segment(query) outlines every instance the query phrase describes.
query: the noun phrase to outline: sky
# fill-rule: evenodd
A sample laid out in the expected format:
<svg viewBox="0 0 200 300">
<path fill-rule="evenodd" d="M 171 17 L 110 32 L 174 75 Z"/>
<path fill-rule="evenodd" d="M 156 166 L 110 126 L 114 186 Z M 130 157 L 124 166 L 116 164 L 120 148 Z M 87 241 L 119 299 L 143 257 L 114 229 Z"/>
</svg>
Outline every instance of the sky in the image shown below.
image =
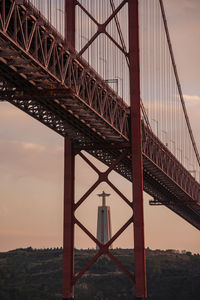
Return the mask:
<svg viewBox="0 0 200 300">
<path fill-rule="evenodd" d="M 63 202 L 63 139 L 57 134 L 8 103 L 0 103 L 0 251 L 6 251 L 12 249 L 31 246 L 35 248 L 58 247 L 62 246 Z M 200 115 L 200 61 L 199 57 L 200 41 L 200 0 L 164 0 L 169 28 L 177 67 L 190 120 L 197 144 L 200 151 L 199 129 Z M 199 231 L 164 206 L 149 206 L 148 201 L 152 198 L 145 193 L 144 197 L 145 219 L 145 246 L 154 249 L 170 249 L 187 250 L 196 253 L 200 253 L 200 244 Z M 131 215 L 131 211 L 107 185 L 101 184 L 77 211 L 77 218 L 96 236 L 97 210 L 100 200 L 97 194 L 104 191 L 111 194 L 107 201 L 111 208 L 112 230 L 114 234 L 126 221 Z M 89 188 L 96 179 L 96 175 L 85 164 L 81 159 L 76 158 L 76 199 L 80 198 L 83 193 Z M 117 174 L 112 173 L 110 178 L 127 197 L 131 197 L 131 184 Z M 132 225 L 125 232 L 114 244 L 114 247 L 133 247 Z M 76 229 L 75 234 L 75 246 L 79 248 L 96 247 L 80 230 Z M 103 170 L 105 166 L 98 163 L 99 168 Z"/>
</svg>

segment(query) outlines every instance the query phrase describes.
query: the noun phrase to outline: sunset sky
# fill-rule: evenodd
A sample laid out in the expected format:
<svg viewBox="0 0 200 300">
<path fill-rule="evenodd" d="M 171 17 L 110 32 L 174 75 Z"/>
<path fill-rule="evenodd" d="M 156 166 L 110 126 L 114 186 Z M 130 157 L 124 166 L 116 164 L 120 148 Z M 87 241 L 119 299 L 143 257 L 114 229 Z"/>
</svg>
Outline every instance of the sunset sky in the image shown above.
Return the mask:
<svg viewBox="0 0 200 300">
<path fill-rule="evenodd" d="M 7 103 L 0 103 L 0 251 L 5 251 L 16 248 L 32 246 L 33 248 L 54 247 L 62 247 L 63 197 L 63 138 L 19 110 Z M 200 152 L 199 125 L 200 121 L 200 0 L 164 0 L 166 12 L 175 58 L 189 116 L 195 138 Z M 149 196 L 145 193 L 145 226 L 146 246 L 155 249 L 169 249 L 188 250 L 200 254 L 200 240 L 199 231 L 165 207 L 153 207 L 148 205 Z M 131 213 L 128 208 L 110 188 L 102 183 L 77 212 L 78 217 L 96 236 L 97 207 L 100 202 L 99 197 L 95 195 L 104 191 L 111 194 L 107 202 L 111 207 L 113 233 L 126 222 Z M 76 163 L 76 196 L 77 200 L 88 189 L 95 180 L 95 176 L 78 157 Z M 131 184 L 117 174 L 112 174 L 111 179 L 128 198 L 131 194 Z M 132 230 L 130 226 L 125 234 L 115 242 L 114 247 L 133 247 Z M 75 247 L 86 248 L 96 246 L 83 234 L 77 229 Z M 102 164 L 99 168 L 106 168 Z"/>
</svg>

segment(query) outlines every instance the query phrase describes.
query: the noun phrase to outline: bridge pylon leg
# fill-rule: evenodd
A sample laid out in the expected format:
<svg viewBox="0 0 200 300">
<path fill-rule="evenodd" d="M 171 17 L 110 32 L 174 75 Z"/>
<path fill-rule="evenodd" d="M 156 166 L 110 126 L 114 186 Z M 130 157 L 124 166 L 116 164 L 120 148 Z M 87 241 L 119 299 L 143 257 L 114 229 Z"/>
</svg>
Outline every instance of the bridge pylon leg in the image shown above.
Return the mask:
<svg viewBox="0 0 200 300">
<path fill-rule="evenodd" d="M 138 14 L 138 0 L 128 0 L 129 24 L 129 51 L 128 55 L 130 67 L 130 92 L 131 114 L 131 144 L 132 162 L 133 200 L 131 206 L 133 210 L 134 224 L 134 231 L 135 275 L 133 279 L 131 274 L 128 273 L 129 277 L 135 281 L 136 289 L 136 297 L 140 297 L 138 299 L 142 299 L 141 297 L 146 297 L 146 276 L 145 257 L 144 234 L 143 192 L 143 181 L 142 158 L 142 139 L 141 126 L 140 103 L 140 81 L 139 58 L 139 37 Z M 75 204 L 73 212 L 72 209 L 73 203 L 69 201 L 74 201 L 71 191 L 73 190 L 72 177 L 71 178 L 71 183 L 66 181 L 66 184 L 70 189 L 71 196 L 66 196 L 66 206 L 71 211 L 70 222 L 69 226 L 66 230 L 66 243 L 64 252 L 67 256 L 64 260 L 64 264 L 70 268 L 68 272 L 64 271 L 65 277 L 63 281 L 63 289 L 65 290 L 65 299 L 69 299 L 73 298 L 72 288 L 73 284 L 73 267 L 69 260 L 73 260 L 73 253 L 72 246 L 74 242 L 72 237 L 74 234 L 74 225 L 75 219 L 71 219 L 78 204 Z M 78 1 L 72 0 L 65 0 L 65 11 L 66 15 L 65 30 L 65 37 L 75 48 L 75 7 Z M 100 252 L 91 262 L 91 264 L 102 254 L 108 254 L 112 257 L 108 250 L 109 244 L 106 247 L 99 244 Z M 74 283 L 85 271 L 90 266 L 90 262 L 83 271 L 81 271 L 79 276 L 76 277 Z M 86 233 L 98 244 L 94 237 L 82 226 Z M 80 51 L 81 55 L 92 42 L 90 39 L 86 48 Z M 74 162 L 71 156 L 70 167 Z M 66 292 L 66 289 L 70 288 L 71 295 L 69 292 Z M 100 29 L 105 33 L 105 28 L 101 27 Z M 66 218 L 70 211 L 67 211 L 65 218 Z M 69 245 L 67 245 L 67 236 L 69 240 Z M 83 199 L 78 203 L 80 204 L 85 200 Z M 117 9 L 114 14 L 117 15 Z M 69 152 L 73 150 L 69 148 Z M 71 170 L 71 174 L 75 171 Z M 71 200 L 67 199 L 71 197 Z"/>
<path fill-rule="evenodd" d="M 65 167 L 64 182 L 64 219 L 63 242 L 63 300 L 70 300 L 74 299 L 74 284 L 73 280 L 74 276 L 74 217 L 74 190 L 75 156 L 73 150 L 72 143 L 65 138 L 65 154 L 64 163 Z M 75 47 L 75 0 L 65 0 L 65 37 L 68 42 L 70 42 L 73 47 Z"/>
<path fill-rule="evenodd" d="M 139 46 L 139 23 L 138 0 L 128 0 L 129 26 L 129 51 L 130 73 L 130 94 L 131 116 L 131 146 L 132 152 L 132 184 L 133 206 L 134 220 L 134 257 L 135 263 L 136 297 L 147 297 L 146 284 L 146 276 L 145 255 L 144 232 L 143 190 L 143 178 L 142 155 L 142 136 L 141 119 L 140 96 L 140 69 Z"/>
<path fill-rule="evenodd" d="M 64 165 L 64 217 L 63 240 L 63 300 L 70 300 L 74 299 L 74 286 L 73 282 L 74 270 L 74 177 L 75 161 L 75 157 L 73 151 L 71 142 L 65 138 L 65 142 Z"/>
</svg>

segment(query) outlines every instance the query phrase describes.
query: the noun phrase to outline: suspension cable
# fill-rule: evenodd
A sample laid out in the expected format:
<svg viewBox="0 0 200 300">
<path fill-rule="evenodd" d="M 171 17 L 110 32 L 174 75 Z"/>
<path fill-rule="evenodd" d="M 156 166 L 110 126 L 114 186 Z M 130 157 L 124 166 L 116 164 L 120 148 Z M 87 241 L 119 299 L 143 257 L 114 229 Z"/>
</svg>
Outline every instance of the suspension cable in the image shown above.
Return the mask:
<svg viewBox="0 0 200 300">
<path fill-rule="evenodd" d="M 164 25 L 165 30 L 168 44 L 173 67 L 173 68 L 178 89 L 178 90 L 180 97 L 183 110 L 190 136 L 194 150 L 199 166 L 200 166 L 200 158 L 199 154 L 194 137 L 190 123 L 186 108 L 184 99 L 180 82 L 178 74 L 174 56 L 171 42 L 168 28 L 165 11 L 164 8 L 163 1 L 161 0 L 159 0 L 162 15 L 163 19 Z"/>
</svg>

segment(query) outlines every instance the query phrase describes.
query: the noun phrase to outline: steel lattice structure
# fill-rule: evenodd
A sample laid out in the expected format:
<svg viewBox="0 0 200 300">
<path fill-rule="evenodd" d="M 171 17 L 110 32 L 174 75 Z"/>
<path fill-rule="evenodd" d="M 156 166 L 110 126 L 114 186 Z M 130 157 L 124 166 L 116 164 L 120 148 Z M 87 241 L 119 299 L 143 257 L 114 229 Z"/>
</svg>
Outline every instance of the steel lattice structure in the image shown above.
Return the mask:
<svg viewBox="0 0 200 300">
<path fill-rule="evenodd" d="M 80 151 L 85 150 L 109 167 L 109 172 L 99 175 L 98 183 L 105 181 L 111 185 L 108 179 L 108 173 L 113 169 L 128 180 L 132 182 L 132 164 L 131 139 L 131 109 L 81 57 L 81 53 L 77 53 L 68 40 L 64 40 L 45 18 L 27 0 L 0 0 L 0 75 L 1 79 L 0 94 L 0 100 L 6 100 L 39 121 L 66 138 L 66 155 L 71 157 L 69 169 L 65 168 L 67 176 L 73 176 L 74 158 L 76 154 L 83 155 Z M 200 230 L 200 185 L 182 165 L 162 142 L 152 132 L 147 123 L 143 119 L 142 126 L 143 189 L 154 198 L 153 204 L 163 204 Z M 78 220 L 73 220 L 100 246 L 100 252 L 91 263 L 95 261 L 101 254 L 105 253 L 109 255 L 111 259 L 115 260 L 108 251 L 109 246 L 121 231 L 105 246 L 100 245 L 97 241 Z M 77 208 L 87 197 L 88 193 L 78 202 L 75 207 L 67 206 L 66 213 L 70 219 L 72 210 Z M 69 284 L 74 285 L 76 280 L 88 269 L 89 265 Z M 126 274 L 134 281 L 134 277 L 125 270 L 119 263 L 115 261 Z M 127 199 L 116 189 L 119 195 L 131 206 L 131 202 Z M 133 221 L 132 217 L 123 227 L 122 231 Z M 73 190 L 72 185 L 67 187 L 72 198 Z M 122 1 L 122 6 L 128 1 Z M 72 238 L 69 233 L 68 238 Z"/>
</svg>

